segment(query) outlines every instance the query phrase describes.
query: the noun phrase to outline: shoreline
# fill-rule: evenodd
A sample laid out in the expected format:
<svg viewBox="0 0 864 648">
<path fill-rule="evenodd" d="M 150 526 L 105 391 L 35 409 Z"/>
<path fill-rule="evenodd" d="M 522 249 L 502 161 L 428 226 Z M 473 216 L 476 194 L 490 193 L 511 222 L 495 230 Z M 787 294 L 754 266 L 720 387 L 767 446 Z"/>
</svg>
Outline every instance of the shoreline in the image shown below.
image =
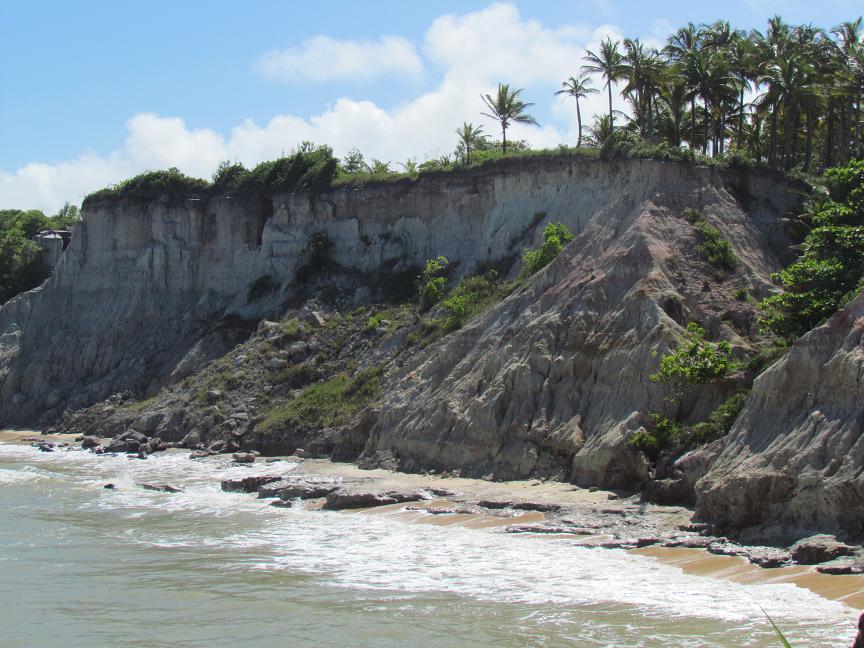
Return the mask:
<svg viewBox="0 0 864 648">
<path fill-rule="evenodd" d="M 637 496 L 626 496 L 612 491 L 580 488 L 568 483 L 533 480 L 495 482 L 469 478 L 403 473 L 380 469 L 364 470 L 353 464 L 295 457 L 266 457 L 248 465 L 250 476 L 281 473 L 290 478 L 322 478 L 342 481 L 361 492 L 402 492 L 427 488 L 443 493 L 430 499 L 351 508 L 345 514 L 386 515 L 411 523 L 479 529 L 499 528 L 511 533 L 526 533 L 552 540 L 566 540 L 583 547 L 617 548 L 679 568 L 686 574 L 743 583 L 790 583 L 808 590 L 825 599 L 840 602 L 855 610 L 864 611 L 864 575 L 831 575 L 818 572 L 815 566 L 795 565 L 770 568 L 760 567 L 741 555 L 721 555 L 709 552 L 706 547 L 662 546 L 662 538 L 676 537 L 708 540 L 690 527 L 691 509 L 640 503 Z M 44 435 L 36 430 L 0 430 L 0 443 L 29 446 L 36 441 L 63 444 L 76 449 L 75 434 Z M 320 499 L 306 500 L 305 509 L 320 509 L 324 502 Z M 284 460 L 297 461 L 298 465 L 288 472 L 279 469 Z"/>
</svg>

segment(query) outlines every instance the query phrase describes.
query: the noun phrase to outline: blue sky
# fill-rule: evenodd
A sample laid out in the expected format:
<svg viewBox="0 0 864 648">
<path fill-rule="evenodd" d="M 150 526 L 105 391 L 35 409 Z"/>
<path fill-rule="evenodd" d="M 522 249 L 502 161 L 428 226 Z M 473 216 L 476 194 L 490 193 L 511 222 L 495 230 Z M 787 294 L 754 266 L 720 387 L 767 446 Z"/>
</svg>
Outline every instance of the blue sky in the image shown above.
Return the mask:
<svg viewBox="0 0 864 648">
<path fill-rule="evenodd" d="M 249 165 L 278 155 L 307 138 L 332 145 L 340 155 L 355 145 L 370 156 L 391 161 L 437 156 L 453 149 L 453 131 L 465 119 L 493 129 L 481 116 L 480 91 L 490 91 L 497 81 L 511 81 L 524 89 L 543 127 L 516 132 L 539 145 L 552 145 L 575 137 L 575 108 L 552 97 L 558 82 L 579 69 L 581 52 L 607 34 L 636 36 L 659 41 L 670 29 L 688 21 L 708 23 L 721 17 L 742 28 L 759 28 L 777 11 L 789 22 L 808 22 L 829 27 L 859 15 L 861 4 L 845 0 L 766 2 L 759 0 L 725 2 L 721 11 L 705 3 L 660 1 L 648 3 L 605 0 L 538 1 L 509 3 L 434 1 L 204 2 L 6 1 L 0 5 L 0 207 L 40 207 L 51 211 L 67 200 L 78 203 L 87 192 L 142 170 L 175 165 L 195 175 L 209 176 L 220 159 L 237 159 Z M 600 97 L 593 97 L 585 113 L 599 112 Z"/>
</svg>

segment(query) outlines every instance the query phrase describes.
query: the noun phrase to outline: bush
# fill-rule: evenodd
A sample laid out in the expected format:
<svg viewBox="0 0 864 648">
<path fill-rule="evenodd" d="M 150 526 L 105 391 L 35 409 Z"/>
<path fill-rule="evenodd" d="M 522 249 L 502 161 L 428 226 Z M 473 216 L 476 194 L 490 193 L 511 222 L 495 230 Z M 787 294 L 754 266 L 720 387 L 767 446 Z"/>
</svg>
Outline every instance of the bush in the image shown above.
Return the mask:
<svg viewBox="0 0 864 648">
<path fill-rule="evenodd" d="M 796 261 L 772 277 L 782 283 L 785 292 L 764 299 L 763 306 L 769 313 L 761 322 L 763 329 L 790 339 L 798 337 L 824 321 L 864 288 L 864 160 L 856 160 L 845 166 L 829 169 L 824 173 L 829 190 L 829 198 L 808 204 L 804 217 L 815 226 L 807 235 L 802 245 L 803 253 Z"/>
<path fill-rule="evenodd" d="M 173 198 L 180 198 L 205 195 L 209 192 L 211 185 L 205 180 L 185 175 L 177 167 L 172 167 L 167 170 L 151 171 L 140 174 L 107 188 L 94 192 L 85 198 L 85 203 L 94 199 L 114 197 L 149 197 L 161 195 L 167 195 Z"/>
<path fill-rule="evenodd" d="M 685 338 L 676 349 L 662 358 L 659 371 L 649 377 L 652 381 L 683 386 L 703 385 L 723 377 L 738 368 L 739 364 L 732 356 L 731 345 L 725 341 L 714 344 L 704 340 L 704 329 L 692 321 L 687 327 Z"/>
<path fill-rule="evenodd" d="M 428 311 L 443 298 L 446 286 L 446 279 L 444 276 L 450 261 L 444 256 L 438 256 L 437 258 L 427 260 L 424 268 L 417 280 L 420 309 L 423 312 Z"/>
<path fill-rule="evenodd" d="M 169 196 L 174 198 L 207 197 L 220 192 L 227 192 L 269 196 L 277 192 L 304 191 L 320 192 L 330 189 L 338 167 L 338 162 L 329 146 L 316 146 L 310 142 L 304 142 L 288 156 L 261 163 L 249 171 L 240 163 L 221 162 L 211 182 L 188 176 L 175 167 L 165 170 L 147 172 L 91 194 L 85 199 L 85 203 L 100 198 Z"/>
<path fill-rule="evenodd" d="M 728 434 L 746 404 L 750 392 L 739 392 L 720 405 L 710 414 L 707 422 L 699 423 L 689 428 L 682 436 L 682 443 L 688 448 L 692 448 L 707 444 Z"/>
<path fill-rule="evenodd" d="M 520 276 L 524 277 L 531 276 L 546 266 L 560 254 L 566 244 L 573 240 L 574 236 L 565 225 L 559 222 L 546 224 L 543 234 L 543 242 L 539 248 L 526 250 L 523 254 L 523 263 Z"/>
<path fill-rule="evenodd" d="M 784 355 L 788 348 L 788 343 L 783 339 L 773 341 L 771 345 L 758 351 L 755 355 L 748 360 L 746 368 L 754 376 L 758 375 Z"/>
<path fill-rule="evenodd" d="M 719 230 L 711 226 L 698 210 L 688 209 L 684 212 L 689 221 L 693 223 L 700 242 L 697 248 L 714 267 L 725 271 L 732 271 L 737 265 L 738 261 L 728 240 L 724 238 Z"/>
<path fill-rule="evenodd" d="M 668 418 L 656 412 L 651 412 L 646 427 L 639 430 L 628 439 L 628 444 L 646 454 L 652 461 L 656 459 L 660 452 L 677 441 L 682 432 L 682 426 Z"/>
</svg>

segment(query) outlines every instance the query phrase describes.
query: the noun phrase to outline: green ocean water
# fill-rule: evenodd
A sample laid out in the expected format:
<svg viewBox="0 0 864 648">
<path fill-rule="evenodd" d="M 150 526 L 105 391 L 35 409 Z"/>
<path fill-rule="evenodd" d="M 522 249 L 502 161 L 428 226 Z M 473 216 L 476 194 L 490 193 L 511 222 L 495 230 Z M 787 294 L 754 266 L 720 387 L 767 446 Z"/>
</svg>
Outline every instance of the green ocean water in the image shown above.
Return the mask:
<svg viewBox="0 0 864 648">
<path fill-rule="evenodd" d="M 764 606 L 797 646 L 843 646 L 851 643 L 857 612 L 789 584 L 743 585 L 711 578 L 685 575 L 677 568 L 618 550 L 587 550 L 570 543 L 488 530 L 413 524 L 388 516 L 273 508 L 249 495 L 221 493 L 219 479 L 249 474 L 249 468 L 232 466 L 222 457 L 192 462 L 182 453 L 161 454 L 144 461 L 95 456 L 78 450 L 41 453 L 31 447 L 0 445 L 0 647 L 29 647 L 416 646 L 778 646 L 759 608 Z M 144 482 L 166 482 L 186 489 L 178 494 L 150 492 L 135 485 Z M 106 481 L 117 485 L 117 490 L 104 490 Z M 287 472 L 291 464 L 274 464 Z"/>
</svg>

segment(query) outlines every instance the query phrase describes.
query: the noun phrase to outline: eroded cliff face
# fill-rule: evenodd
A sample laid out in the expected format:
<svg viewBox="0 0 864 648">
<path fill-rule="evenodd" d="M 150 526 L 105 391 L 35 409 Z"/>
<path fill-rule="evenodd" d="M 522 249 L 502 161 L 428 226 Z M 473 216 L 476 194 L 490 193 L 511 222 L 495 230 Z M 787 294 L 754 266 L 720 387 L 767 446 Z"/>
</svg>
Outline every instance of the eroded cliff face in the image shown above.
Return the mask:
<svg viewBox="0 0 864 648">
<path fill-rule="evenodd" d="M 457 334 L 450 335 L 406 364 L 386 386 L 386 396 L 366 455 L 393 454 L 404 468 L 431 465 L 501 475 L 550 474 L 609 484 L 636 479 L 644 471 L 640 458 L 617 450 L 638 424 L 637 414 L 651 398 L 649 352 L 671 345 L 685 318 L 705 319 L 711 333 L 746 345 L 746 331 L 735 331 L 722 321 L 727 310 L 745 329 L 754 316 L 732 298 L 733 287 L 745 287 L 757 296 L 771 289 L 768 278 L 785 246 L 781 221 L 796 198 L 776 175 L 718 170 L 644 160 L 605 161 L 555 158 L 509 161 L 481 169 L 315 195 L 277 195 L 271 200 L 224 196 L 207 201 L 161 197 L 93 202 L 85 205 L 84 220 L 48 283 L 0 308 L 0 423 L 17 425 L 49 420 L 125 389 L 152 391 L 175 377 L 187 375 L 221 354 L 245 334 L 231 314 L 251 319 L 278 312 L 297 289 L 296 271 L 307 262 L 311 235 L 323 231 L 332 243 L 331 258 L 342 269 L 348 302 L 361 303 L 370 288 L 357 279 L 371 273 L 405 271 L 441 253 L 456 264 L 455 277 L 474 272 L 488 262 L 507 267 L 528 246 L 537 244 L 546 221 L 562 221 L 579 235 L 558 261 L 509 299 Z M 695 251 L 696 238 L 682 211 L 697 208 L 731 241 L 741 262 L 733 281 L 715 282 Z M 277 286 L 260 299 L 250 299 L 250 288 L 265 275 Z M 683 305 L 675 321 L 660 306 L 672 294 L 680 295 Z"/>
<path fill-rule="evenodd" d="M 864 359 L 864 293 L 824 323 L 798 340 L 785 356 L 756 379 L 749 402 L 731 431 L 724 449 L 706 476 L 697 483 L 697 512 L 725 530 L 741 533 L 743 537 L 773 538 L 783 543 L 816 532 L 831 532 L 854 540 L 864 536 Z"/>
<path fill-rule="evenodd" d="M 731 339 L 743 353 L 755 328 L 755 311 L 734 298 L 734 289 L 744 287 L 758 296 L 771 288 L 767 276 L 778 265 L 759 220 L 778 230 L 780 209 L 768 202 L 749 212 L 733 197 L 724 181 L 683 168 L 640 164 L 622 168 L 602 186 L 603 199 L 588 210 L 572 213 L 564 206 L 555 215 L 578 226 L 579 235 L 554 262 L 517 293 L 468 326 L 410 360 L 389 380 L 377 424 L 365 452 L 368 459 L 390 461 L 407 470 L 432 468 L 507 479 L 546 476 L 591 485 L 632 489 L 651 477 L 645 456 L 628 446 L 627 439 L 645 423 L 647 411 L 663 408 L 663 393 L 648 377 L 657 370 L 656 354 L 666 352 L 681 336 L 681 325 L 693 319 L 705 323 L 714 338 Z M 731 242 L 741 263 L 733 274 L 720 278 L 696 251 L 698 240 L 683 211 L 698 208 Z M 737 387 L 732 380 L 702 390 L 698 401 L 682 401 L 677 414 L 682 420 L 701 420 Z"/>
</svg>

